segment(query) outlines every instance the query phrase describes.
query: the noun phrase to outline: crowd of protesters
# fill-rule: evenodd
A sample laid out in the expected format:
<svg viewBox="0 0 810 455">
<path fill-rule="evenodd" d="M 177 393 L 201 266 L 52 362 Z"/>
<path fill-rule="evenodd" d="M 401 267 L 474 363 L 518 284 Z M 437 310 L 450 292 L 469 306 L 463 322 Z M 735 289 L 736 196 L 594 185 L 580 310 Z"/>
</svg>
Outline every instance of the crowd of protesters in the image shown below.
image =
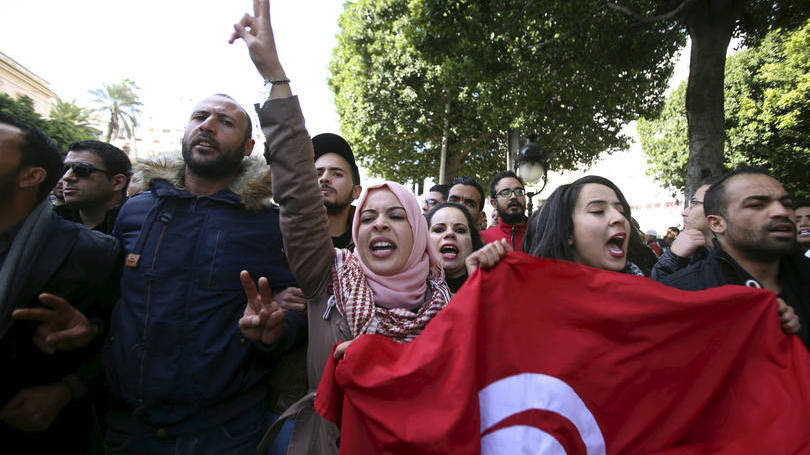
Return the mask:
<svg viewBox="0 0 810 455">
<path fill-rule="evenodd" d="M 527 218 L 524 181 L 511 170 L 493 174 L 487 196 L 497 221 L 487 229 L 484 186 L 471 177 L 457 177 L 448 185 L 431 186 L 422 203 L 402 185 L 390 181 L 363 187 L 350 145 L 337 134 L 308 135 L 299 105 L 278 57 L 270 23 L 268 1 L 263 0 L 236 24 L 230 41 L 243 40 L 256 67 L 269 89 L 268 98 L 255 108 L 267 142 L 264 159 L 249 157 L 254 147 L 250 115 L 228 95 L 216 94 L 201 101 L 190 115 L 182 141 L 182 154 L 131 164 L 125 152 L 100 141 L 78 141 L 62 153 L 42 132 L 9 116 L 0 115 L 0 351 L 5 369 L 0 382 L 0 434 L 6 446 L 28 453 L 230 453 L 337 453 L 341 431 L 313 411 L 314 394 L 329 356 L 343 357 L 357 336 L 376 333 L 404 343 L 414 339 L 477 268 L 493 268 L 509 251 L 573 262 L 597 269 L 643 276 L 682 290 L 699 290 L 731 284 L 769 289 L 778 296 L 778 325 L 810 345 L 806 321 L 810 315 L 810 202 L 793 202 L 781 183 L 760 168 L 743 167 L 699 187 L 683 212 L 683 231 L 673 225 L 661 240 L 654 231 L 641 232 L 622 191 L 609 179 L 589 175 L 556 189 L 532 218 Z"/>
</svg>

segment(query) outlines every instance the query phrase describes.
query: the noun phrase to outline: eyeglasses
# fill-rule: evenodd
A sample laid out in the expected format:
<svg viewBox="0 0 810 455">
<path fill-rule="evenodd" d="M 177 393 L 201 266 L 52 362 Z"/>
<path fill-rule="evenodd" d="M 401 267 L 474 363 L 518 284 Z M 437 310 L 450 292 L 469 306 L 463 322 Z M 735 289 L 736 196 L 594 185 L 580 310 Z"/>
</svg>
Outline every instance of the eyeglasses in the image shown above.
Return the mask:
<svg viewBox="0 0 810 455">
<path fill-rule="evenodd" d="M 524 188 L 520 188 L 510 189 L 504 189 L 496 193 L 497 197 L 507 198 L 511 197 L 512 193 L 513 194 L 518 197 L 522 196 L 526 193 L 525 192 Z"/>
<path fill-rule="evenodd" d="M 424 202 L 425 205 L 429 207 L 433 207 L 440 203 L 441 202 L 436 199 L 430 198 L 432 199 L 426 199 Z"/>
<path fill-rule="evenodd" d="M 108 175 L 112 175 L 112 173 L 108 171 L 101 169 L 96 168 L 92 165 L 88 163 L 82 162 L 76 162 L 72 163 L 65 163 L 64 173 L 68 173 L 68 170 L 72 170 L 74 176 L 78 178 L 85 178 L 90 176 L 94 172 L 100 172 L 104 173 Z"/>
</svg>

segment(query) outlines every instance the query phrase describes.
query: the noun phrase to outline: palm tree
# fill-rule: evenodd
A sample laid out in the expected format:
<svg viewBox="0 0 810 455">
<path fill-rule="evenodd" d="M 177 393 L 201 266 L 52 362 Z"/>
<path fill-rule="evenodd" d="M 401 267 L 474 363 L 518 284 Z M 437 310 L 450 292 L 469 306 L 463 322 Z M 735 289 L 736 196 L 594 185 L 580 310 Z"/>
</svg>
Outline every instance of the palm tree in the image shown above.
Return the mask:
<svg viewBox="0 0 810 455">
<path fill-rule="evenodd" d="M 139 88 L 134 82 L 126 78 L 122 82 L 115 84 L 104 84 L 102 89 L 97 89 L 89 92 L 95 96 L 94 103 L 101 105 L 97 110 L 105 113 L 109 113 L 109 119 L 106 137 L 106 142 L 110 142 L 111 138 L 118 137 L 119 132 L 123 129 L 127 138 L 132 138 L 137 121 L 136 117 L 141 113 L 139 107 L 143 104 L 138 101 L 138 96 L 136 92 Z"/>
<path fill-rule="evenodd" d="M 49 116 L 51 120 L 64 122 L 74 126 L 81 133 L 97 137 L 102 132 L 93 127 L 90 118 L 90 111 L 77 105 L 74 100 L 67 102 L 57 98 L 54 105 L 52 105 Z"/>
</svg>

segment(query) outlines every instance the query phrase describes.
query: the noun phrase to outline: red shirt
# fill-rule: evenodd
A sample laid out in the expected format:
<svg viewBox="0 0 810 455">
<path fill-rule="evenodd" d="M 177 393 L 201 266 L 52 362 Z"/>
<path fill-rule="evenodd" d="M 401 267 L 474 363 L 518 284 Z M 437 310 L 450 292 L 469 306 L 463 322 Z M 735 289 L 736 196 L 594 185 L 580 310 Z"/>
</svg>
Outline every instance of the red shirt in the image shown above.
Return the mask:
<svg viewBox="0 0 810 455">
<path fill-rule="evenodd" d="M 527 227 L 527 223 L 525 220 L 522 224 L 514 225 L 508 224 L 500 220 L 498 224 L 483 231 L 480 234 L 482 241 L 486 244 L 500 239 L 505 238 L 515 251 L 523 252 L 522 248 L 524 235 Z"/>
</svg>

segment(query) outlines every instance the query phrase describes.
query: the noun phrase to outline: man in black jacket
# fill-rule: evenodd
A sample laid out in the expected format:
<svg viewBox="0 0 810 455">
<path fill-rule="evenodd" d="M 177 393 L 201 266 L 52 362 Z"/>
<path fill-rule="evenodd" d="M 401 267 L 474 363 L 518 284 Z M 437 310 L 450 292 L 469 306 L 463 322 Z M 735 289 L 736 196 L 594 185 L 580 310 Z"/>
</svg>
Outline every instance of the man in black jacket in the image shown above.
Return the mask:
<svg viewBox="0 0 810 455">
<path fill-rule="evenodd" d="M 661 280 L 663 284 L 686 290 L 701 290 L 728 284 L 734 284 L 769 289 L 777 294 L 783 330 L 789 333 L 798 333 L 804 342 L 808 345 L 808 331 L 806 327 L 799 328 L 799 320 L 807 320 L 810 303 L 810 267 L 806 260 L 791 257 L 795 242 L 795 226 L 792 220 L 792 200 L 781 184 L 761 168 L 744 167 L 728 173 L 710 187 L 705 196 L 703 205 L 709 226 L 714 236 L 714 247 L 707 258 Z"/>
<path fill-rule="evenodd" d="M 93 418 L 88 394 L 101 377 L 100 342 L 116 290 L 104 286 L 118 281 L 112 278 L 117 260 L 117 240 L 65 220 L 53 213 L 47 196 L 61 175 L 62 161 L 58 149 L 43 133 L 0 113 L 0 207 L 0 299 L 0 365 L 4 366 L 0 380 L 0 438 L 3 442 L 3 453 L 89 453 Z"/>
</svg>

